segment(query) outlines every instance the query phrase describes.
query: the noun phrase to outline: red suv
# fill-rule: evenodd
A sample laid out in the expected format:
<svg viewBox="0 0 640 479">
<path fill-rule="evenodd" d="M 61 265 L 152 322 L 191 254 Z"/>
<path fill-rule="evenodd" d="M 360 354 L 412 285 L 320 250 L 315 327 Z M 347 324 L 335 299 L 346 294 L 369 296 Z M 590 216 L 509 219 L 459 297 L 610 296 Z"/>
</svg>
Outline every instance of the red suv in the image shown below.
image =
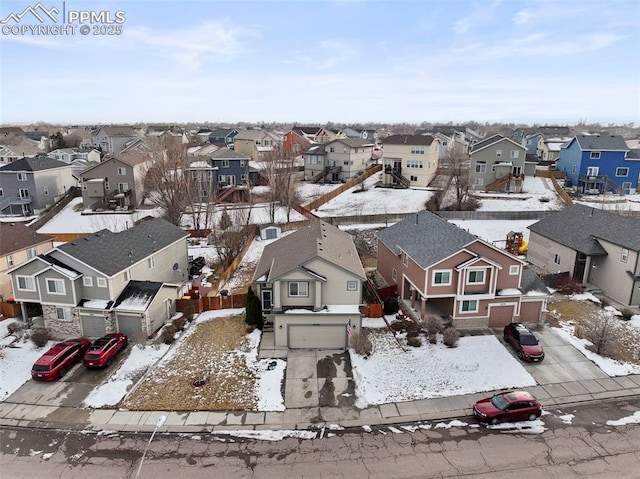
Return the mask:
<svg viewBox="0 0 640 479">
<path fill-rule="evenodd" d="M 49 381 L 54 381 L 64 376 L 75 364 L 81 360 L 85 352 L 91 343 L 87 338 L 81 337 L 58 343 L 53 346 L 36 361 L 32 368 L 31 375 L 34 380 Z"/>
<path fill-rule="evenodd" d="M 529 329 L 519 323 L 511 323 L 504 327 L 503 337 L 506 342 L 512 345 L 516 352 L 518 358 L 528 361 L 538 362 L 543 360 L 545 355 L 542 347 L 539 343 L 537 339 Z"/>
<path fill-rule="evenodd" d="M 121 351 L 127 347 L 128 339 L 126 335 L 122 333 L 110 333 L 94 341 L 86 352 L 83 359 L 83 365 L 88 368 L 100 368 L 110 366 L 114 357 Z"/>
<path fill-rule="evenodd" d="M 539 417 L 542 413 L 542 409 L 540 404 L 530 393 L 523 391 L 506 391 L 476 402 L 473 408 L 474 415 L 481 421 L 496 424 L 501 421 L 517 421 L 528 420 L 532 421 Z"/>
</svg>

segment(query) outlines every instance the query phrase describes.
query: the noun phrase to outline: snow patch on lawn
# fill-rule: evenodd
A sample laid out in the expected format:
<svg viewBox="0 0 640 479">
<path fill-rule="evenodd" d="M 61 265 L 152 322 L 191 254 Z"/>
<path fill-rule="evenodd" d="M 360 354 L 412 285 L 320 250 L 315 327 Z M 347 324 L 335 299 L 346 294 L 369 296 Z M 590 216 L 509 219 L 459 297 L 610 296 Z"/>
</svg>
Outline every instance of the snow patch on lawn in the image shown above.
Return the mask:
<svg viewBox="0 0 640 479">
<path fill-rule="evenodd" d="M 31 378 L 31 369 L 34 362 L 56 342 L 50 341 L 43 348 L 38 348 L 30 341 L 15 342 L 12 347 L 4 347 L 0 359 L 0 401 L 4 401 L 22 386 L 26 382 Z M 6 330 L 6 320 L 0 323 Z"/>
</svg>

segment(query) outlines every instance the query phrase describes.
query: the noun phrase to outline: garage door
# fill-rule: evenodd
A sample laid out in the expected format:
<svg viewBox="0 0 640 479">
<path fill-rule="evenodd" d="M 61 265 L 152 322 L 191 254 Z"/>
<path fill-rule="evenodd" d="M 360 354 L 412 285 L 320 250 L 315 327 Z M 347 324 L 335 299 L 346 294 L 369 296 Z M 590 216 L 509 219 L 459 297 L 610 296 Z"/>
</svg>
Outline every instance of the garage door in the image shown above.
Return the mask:
<svg viewBox="0 0 640 479">
<path fill-rule="evenodd" d="M 537 322 L 541 319 L 542 306 L 542 302 L 540 301 L 538 302 L 521 302 L 520 311 L 520 322 Z"/>
<path fill-rule="evenodd" d="M 100 337 L 106 335 L 106 329 L 105 320 L 103 316 L 98 316 L 80 315 L 81 319 L 83 335 L 87 337 Z"/>
<path fill-rule="evenodd" d="M 343 349 L 347 347 L 347 342 L 346 325 L 288 325 L 288 340 L 289 348 L 296 349 Z"/>
<path fill-rule="evenodd" d="M 118 331 L 125 334 L 129 336 L 133 336 L 138 335 L 143 332 L 142 327 L 142 317 L 135 315 L 136 316 L 123 315 L 117 314 L 117 323 Z"/>
<path fill-rule="evenodd" d="M 508 324 L 512 322 L 514 315 L 514 305 L 507 306 L 489 306 L 489 327 L 503 327 Z"/>
</svg>

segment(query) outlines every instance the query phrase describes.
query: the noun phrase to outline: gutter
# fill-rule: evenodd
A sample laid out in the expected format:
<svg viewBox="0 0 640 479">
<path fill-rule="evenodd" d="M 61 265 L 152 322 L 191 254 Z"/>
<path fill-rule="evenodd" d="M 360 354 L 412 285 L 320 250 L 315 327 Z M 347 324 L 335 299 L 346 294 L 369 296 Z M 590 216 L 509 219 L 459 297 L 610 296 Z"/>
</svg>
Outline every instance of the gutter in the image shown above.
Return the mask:
<svg viewBox="0 0 640 479">
<path fill-rule="evenodd" d="M 637 281 L 637 276 L 632 275 L 632 286 L 628 303 L 630 306 L 632 300 L 635 286 Z M 634 271 L 638 271 L 638 264 L 640 260 L 640 251 L 637 251 Z"/>
</svg>

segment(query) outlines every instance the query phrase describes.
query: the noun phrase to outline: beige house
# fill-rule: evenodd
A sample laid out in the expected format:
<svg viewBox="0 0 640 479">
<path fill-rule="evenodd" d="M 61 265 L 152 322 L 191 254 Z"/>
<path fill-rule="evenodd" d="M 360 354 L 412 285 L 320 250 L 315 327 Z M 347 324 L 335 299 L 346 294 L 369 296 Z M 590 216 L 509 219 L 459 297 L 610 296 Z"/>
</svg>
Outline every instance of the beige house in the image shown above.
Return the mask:
<svg viewBox="0 0 640 479">
<path fill-rule="evenodd" d="M 277 136 L 269 132 L 262 130 L 253 129 L 251 130 L 241 130 L 234 138 L 234 145 L 233 150 L 247 157 L 251 160 L 260 161 L 264 159 L 280 142 Z"/>
<path fill-rule="evenodd" d="M 13 296 L 10 277 L 7 273 L 8 270 L 23 263 L 36 256 L 50 250 L 53 246 L 53 238 L 38 233 L 22 223 L 16 223 L 0 222 L 0 301 L 5 301 Z"/>
<path fill-rule="evenodd" d="M 573 138 L 571 137 L 544 137 L 544 135 L 539 135 L 538 139 L 537 154 L 538 159 L 544 162 L 554 162 L 559 158 L 561 149 L 562 147 L 567 145 Z"/>
<path fill-rule="evenodd" d="M 274 322 L 275 346 L 293 348 L 319 348 L 342 349 L 348 346 L 347 326 L 349 325 L 354 333 L 360 331 L 361 323 L 360 305 L 362 301 L 362 288 L 366 277 L 351 235 L 323 221 L 314 220 L 309 225 L 281 238 L 266 246 L 254 274 L 252 286 L 262 303 L 263 313 Z"/>
<path fill-rule="evenodd" d="M 383 150 L 383 184 L 390 186 L 397 186 L 406 188 L 412 186 L 426 186 L 432 181 L 436 174 L 441 143 L 440 140 L 428 135 L 392 135 L 382 140 Z"/>
<path fill-rule="evenodd" d="M 359 175 L 373 165 L 372 150 L 374 145 L 370 141 L 359 138 L 346 138 L 334 140 L 324 144 L 311 146 L 303 153 L 304 163 L 304 177 L 311 182 L 328 182 L 347 181 Z"/>
</svg>

